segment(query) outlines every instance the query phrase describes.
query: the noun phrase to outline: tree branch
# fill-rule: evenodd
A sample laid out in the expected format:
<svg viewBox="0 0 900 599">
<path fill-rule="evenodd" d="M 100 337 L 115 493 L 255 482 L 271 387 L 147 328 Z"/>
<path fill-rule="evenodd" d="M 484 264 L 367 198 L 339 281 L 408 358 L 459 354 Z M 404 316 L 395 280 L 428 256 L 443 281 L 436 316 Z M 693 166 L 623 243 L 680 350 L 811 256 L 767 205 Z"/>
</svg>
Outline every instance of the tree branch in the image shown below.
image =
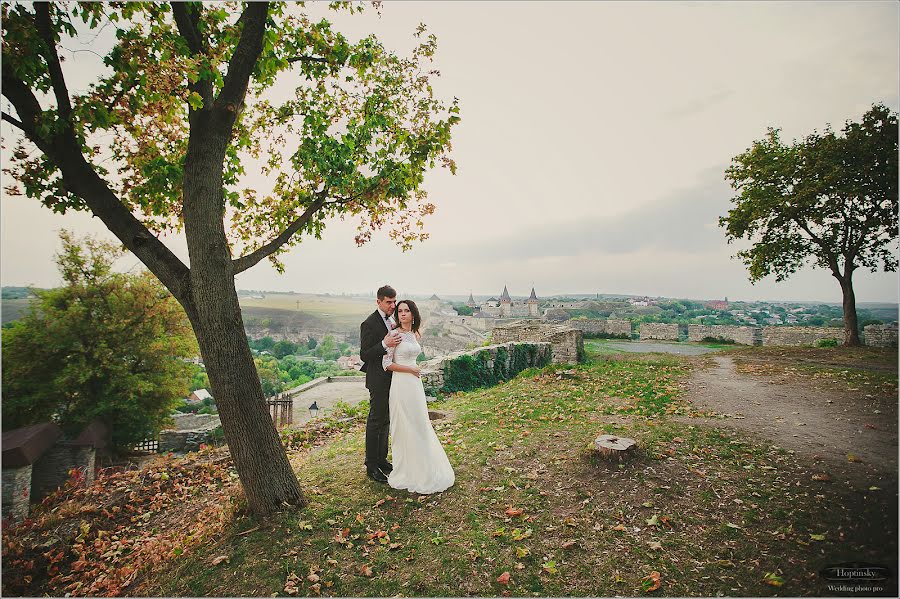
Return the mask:
<svg viewBox="0 0 900 599">
<path fill-rule="evenodd" d="M 46 153 L 50 141 L 39 137 L 36 130 L 36 125 L 43 113 L 42 107 L 31 89 L 27 86 L 17 77 L 12 72 L 11 60 L 4 56 L 3 60 L 1 85 L 3 94 L 12 104 L 21 120 L 20 124 L 27 137 L 40 149 Z"/>
<path fill-rule="evenodd" d="M 323 57 L 307 56 L 296 56 L 287 59 L 288 64 L 292 64 L 298 62 L 308 62 L 329 63 L 328 59 Z"/>
<path fill-rule="evenodd" d="M 188 2 L 170 2 L 173 14 L 179 33 L 185 40 L 192 54 L 197 55 L 205 53 L 201 39 L 195 22 L 188 11 Z"/>
<path fill-rule="evenodd" d="M 70 121 L 72 110 L 67 88 L 56 48 L 56 43 L 50 15 L 50 6 L 48 2 L 35 2 L 35 19 L 36 29 L 46 45 L 46 52 L 45 57 L 48 67 L 48 71 L 53 87 L 60 118 L 66 122 L 67 126 L 73 126 Z"/>
<path fill-rule="evenodd" d="M 32 90 L 12 72 L 11 60 L 4 60 L 2 70 L 2 93 L 13 105 L 21 119 L 22 128 L 25 134 L 50 160 L 61 173 L 65 187 L 71 193 L 82 199 L 88 207 L 124 245 L 138 257 L 141 261 L 179 301 L 188 296 L 189 269 L 127 209 L 83 155 L 81 146 L 71 127 L 47 139 L 42 138 L 37 132 L 36 125 L 44 114 Z M 3 114 L 4 120 L 13 118 Z"/>
<path fill-rule="evenodd" d="M 792 220 L 809 235 L 813 242 L 820 246 L 826 255 L 827 260 L 834 276 L 841 281 L 843 281 L 839 266 L 836 259 L 823 240 L 814 234 L 806 223 L 796 217 L 792 217 Z"/>
<path fill-rule="evenodd" d="M 236 275 L 241 272 L 250 268 L 266 257 L 272 254 L 289 241 L 292 236 L 304 226 L 308 223 L 312 216 L 326 204 L 324 197 L 320 196 L 302 215 L 295 220 L 279 235 L 274 239 L 256 250 L 250 253 L 232 261 L 234 274 Z"/>
<path fill-rule="evenodd" d="M 232 105 L 236 107 L 242 105 L 248 88 L 250 76 L 262 50 L 263 44 L 263 39 L 269 7 L 268 2 L 254 2 L 249 4 L 239 19 L 243 24 L 241 36 L 232 55 L 222 88 L 216 101 L 216 105 L 225 106 Z"/>
<path fill-rule="evenodd" d="M 24 132 L 26 132 L 24 124 L 19 121 L 7 113 L 3 112 L 2 115 L 2 120 L 6 121 L 17 127 L 19 129 Z"/>
<path fill-rule="evenodd" d="M 189 10 L 188 2 L 171 2 L 174 17 L 179 33 L 186 42 L 190 51 L 193 56 L 206 56 L 206 47 L 198 29 L 199 15 L 195 10 Z M 188 89 L 195 91 L 200 95 L 206 108 L 211 107 L 213 103 L 213 87 L 211 79 L 201 79 L 194 83 L 189 84 Z M 188 110 L 193 114 L 193 107 Z"/>
</svg>

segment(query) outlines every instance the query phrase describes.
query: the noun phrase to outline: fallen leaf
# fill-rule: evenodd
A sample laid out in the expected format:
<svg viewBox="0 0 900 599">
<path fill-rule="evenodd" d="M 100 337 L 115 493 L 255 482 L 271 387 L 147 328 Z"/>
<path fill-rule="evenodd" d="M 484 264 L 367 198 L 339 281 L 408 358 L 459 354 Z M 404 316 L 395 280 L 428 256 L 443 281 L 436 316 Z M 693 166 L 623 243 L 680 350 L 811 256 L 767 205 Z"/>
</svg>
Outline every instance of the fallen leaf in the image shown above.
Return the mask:
<svg viewBox="0 0 900 599">
<path fill-rule="evenodd" d="M 612 530 L 619 531 L 625 531 L 626 529 L 626 527 L 622 524 L 620 523 L 612 528 Z"/>
<path fill-rule="evenodd" d="M 515 508 L 511 506 L 506 509 L 505 514 L 510 517 L 521 516 L 524 512 L 524 510 L 520 508 Z"/>
<path fill-rule="evenodd" d="M 830 478 L 828 474 L 824 473 L 816 473 L 818 474 L 813 474 L 811 478 L 815 481 L 830 481 Z"/>
<path fill-rule="evenodd" d="M 228 562 L 230 561 L 228 556 L 224 555 L 222 555 L 215 557 L 211 562 L 212 566 L 217 566 L 223 562 Z"/>
<path fill-rule="evenodd" d="M 649 526 L 658 526 L 659 524 L 659 519 L 657 514 L 654 514 L 652 517 L 646 520 L 646 524 Z"/>
<path fill-rule="evenodd" d="M 823 534 L 810 534 L 810 538 L 815 541 L 824 541 L 825 539 L 825 535 Z"/>
<path fill-rule="evenodd" d="M 548 561 L 542 564 L 542 571 L 551 574 L 555 574 L 558 572 L 555 561 Z"/>
<path fill-rule="evenodd" d="M 726 526 L 733 529 L 741 530 L 743 528 L 742 527 L 737 525 L 727 521 Z"/>
<path fill-rule="evenodd" d="M 859 463 L 863 461 L 858 457 L 851 453 L 847 455 L 847 461 L 853 463 Z"/>
<path fill-rule="evenodd" d="M 772 586 L 779 587 L 784 584 L 784 579 L 781 577 L 773 573 L 767 573 L 764 577 L 763 581 L 767 584 Z"/>
<path fill-rule="evenodd" d="M 528 548 L 522 547 L 516 547 L 516 554 L 517 558 L 522 558 L 530 554 L 530 550 Z"/>
<path fill-rule="evenodd" d="M 654 550 L 662 550 L 662 546 L 660 542 L 656 541 L 652 541 L 648 542 L 649 547 Z"/>
<path fill-rule="evenodd" d="M 317 574 L 309 574 L 311 575 L 307 576 L 307 580 L 312 583 L 316 583 L 319 582 L 320 578 Z"/>
<path fill-rule="evenodd" d="M 360 570 L 360 574 L 363 576 L 371 578 L 373 576 L 373 572 L 371 568 L 367 565 L 363 565 Z"/>
<path fill-rule="evenodd" d="M 563 549 L 571 549 L 578 542 L 575 540 L 568 540 L 563 543 L 562 546 Z"/>
<path fill-rule="evenodd" d="M 657 571 L 653 571 L 647 576 L 642 579 L 642 587 L 645 592 L 652 592 L 660 588 L 661 584 L 661 574 Z"/>
<path fill-rule="evenodd" d="M 500 584 L 504 585 L 508 585 L 510 581 L 511 576 L 509 572 L 505 571 L 497 578 L 497 582 Z"/>
</svg>

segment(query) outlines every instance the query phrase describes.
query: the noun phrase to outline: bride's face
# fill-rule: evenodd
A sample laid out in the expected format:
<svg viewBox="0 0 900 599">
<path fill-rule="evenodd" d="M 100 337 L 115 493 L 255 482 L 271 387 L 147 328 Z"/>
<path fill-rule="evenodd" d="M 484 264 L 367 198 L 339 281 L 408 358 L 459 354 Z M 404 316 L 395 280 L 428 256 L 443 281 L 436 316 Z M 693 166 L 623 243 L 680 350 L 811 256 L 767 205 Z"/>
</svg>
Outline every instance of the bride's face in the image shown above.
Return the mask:
<svg viewBox="0 0 900 599">
<path fill-rule="evenodd" d="M 411 311 L 408 305 L 404 303 L 402 303 L 397 306 L 396 311 L 398 319 L 400 324 L 405 325 L 412 325 L 413 317 Z"/>
</svg>

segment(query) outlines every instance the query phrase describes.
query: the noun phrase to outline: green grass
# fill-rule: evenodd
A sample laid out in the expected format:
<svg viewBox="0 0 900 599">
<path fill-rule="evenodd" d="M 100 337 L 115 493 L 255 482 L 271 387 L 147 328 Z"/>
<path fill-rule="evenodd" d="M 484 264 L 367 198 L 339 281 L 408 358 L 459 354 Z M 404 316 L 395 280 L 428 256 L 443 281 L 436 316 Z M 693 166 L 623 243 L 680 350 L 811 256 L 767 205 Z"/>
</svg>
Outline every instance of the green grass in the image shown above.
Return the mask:
<svg viewBox="0 0 900 599">
<path fill-rule="evenodd" d="M 688 360 L 656 355 L 597 361 L 589 365 L 532 370 L 494 388 L 451 396 L 438 407 L 451 417 L 433 423 L 457 474 L 456 486 L 439 495 L 417 496 L 370 482 L 363 473 L 364 437 L 361 425 L 316 450 L 293 457 L 310 505 L 260 524 L 242 516 L 220 537 L 170 563 L 166 570 L 143 582 L 135 592 L 154 595 L 285 595 L 285 581 L 296 574 L 299 594 L 347 596 L 493 596 L 507 591 L 517 596 L 600 596 L 645 594 L 643 579 L 655 570 L 663 576 L 659 595 L 788 595 L 823 594 L 815 574 L 824 563 L 850 557 L 892 564 L 896 555 L 893 538 L 866 528 L 865 521 L 879 521 L 890 499 L 875 492 L 849 498 L 843 488 L 811 480 L 805 464 L 789 452 L 683 419 L 692 410 L 683 398 L 683 382 L 691 372 Z M 621 464 L 598 459 L 587 447 L 602 431 L 637 439 L 638 454 Z M 780 589 L 764 582 L 768 572 L 785 579 Z M 212 558 L 226 555 L 230 562 L 211 567 Z M 508 587 L 496 581 L 505 571 L 511 575 Z M 810 539 L 824 533 L 825 542 Z"/>
</svg>

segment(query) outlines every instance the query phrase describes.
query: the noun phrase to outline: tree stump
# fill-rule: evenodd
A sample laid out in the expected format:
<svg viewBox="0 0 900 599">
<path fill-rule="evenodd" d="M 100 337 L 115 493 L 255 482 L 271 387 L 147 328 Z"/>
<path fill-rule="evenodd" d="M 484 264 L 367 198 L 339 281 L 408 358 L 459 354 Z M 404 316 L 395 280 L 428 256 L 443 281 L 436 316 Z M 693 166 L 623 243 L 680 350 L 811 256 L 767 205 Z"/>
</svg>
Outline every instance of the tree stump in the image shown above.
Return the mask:
<svg viewBox="0 0 900 599">
<path fill-rule="evenodd" d="M 632 454 L 637 446 L 636 441 L 633 439 L 606 434 L 597 437 L 594 442 L 594 447 L 596 454 L 605 459 L 613 459 L 621 461 L 628 455 Z"/>
</svg>

